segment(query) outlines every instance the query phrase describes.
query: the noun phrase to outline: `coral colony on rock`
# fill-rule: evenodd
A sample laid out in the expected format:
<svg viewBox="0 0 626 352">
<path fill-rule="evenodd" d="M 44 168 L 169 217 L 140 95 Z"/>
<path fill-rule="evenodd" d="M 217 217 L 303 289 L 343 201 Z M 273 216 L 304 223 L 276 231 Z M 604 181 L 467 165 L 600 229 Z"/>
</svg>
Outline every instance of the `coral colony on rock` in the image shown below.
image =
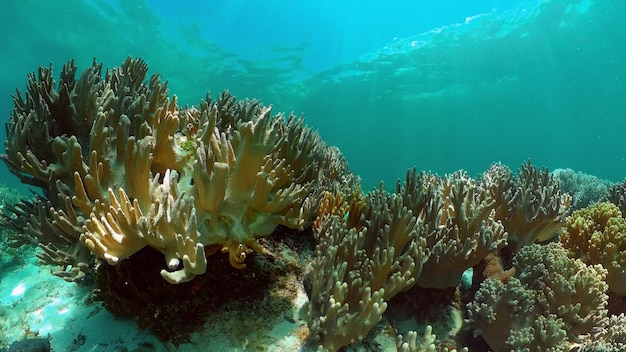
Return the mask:
<svg viewBox="0 0 626 352">
<path fill-rule="evenodd" d="M 552 174 L 527 162 L 515 173 L 499 162 L 476 178 L 459 171 L 443 176 L 409 169 L 403 182 L 365 192 L 338 149 L 328 145 L 298 117 L 276 114 L 256 100 L 238 101 L 226 91 L 216 100 L 207 95 L 196 107 L 181 107 L 157 74 L 146 80 L 148 66 L 140 59 L 128 58 L 121 66 L 104 71 L 96 61 L 77 77 L 73 60 L 64 65 L 57 85 L 50 66 L 28 76 L 27 91 L 15 93 L 2 160 L 18 178 L 35 189 L 33 197 L 6 203 L 2 212 L 4 254 L 26 262 L 27 246 L 37 246 L 36 256 L 41 263 L 54 266 L 53 274 L 72 284 L 87 306 L 103 306 L 115 316 L 131 320 L 160 340 L 134 350 L 185 350 L 232 350 L 505 351 L 626 351 L 626 318 L 623 313 L 626 275 L 626 184 L 600 188 L 569 181 L 566 193 L 561 187 L 575 172 Z M 17 339 L 48 338 L 44 329 L 14 334 L 24 326 L 1 326 Z M 94 350 L 75 340 L 73 350 Z M 586 199 L 581 192 L 601 189 Z M 579 208 L 573 212 L 571 192 Z"/>
</svg>

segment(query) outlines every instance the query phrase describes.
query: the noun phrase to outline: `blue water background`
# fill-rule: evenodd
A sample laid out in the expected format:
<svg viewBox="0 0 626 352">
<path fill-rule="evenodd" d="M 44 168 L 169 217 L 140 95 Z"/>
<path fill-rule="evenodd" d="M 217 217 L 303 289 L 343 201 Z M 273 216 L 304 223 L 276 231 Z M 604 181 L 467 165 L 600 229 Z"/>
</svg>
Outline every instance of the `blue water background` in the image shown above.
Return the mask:
<svg viewBox="0 0 626 352">
<path fill-rule="evenodd" d="M 278 111 L 304 114 L 307 124 L 318 130 L 326 142 L 338 146 L 346 156 L 352 170 L 363 178 L 364 189 L 376 186 L 381 180 L 391 186 L 412 166 L 442 174 L 463 168 L 472 174 L 486 170 L 492 162 L 500 161 L 516 169 L 526 158 L 551 169 L 567 167 L 619 182 L 626 176 L 625 144 L 626 108 L 626 8 L 622 0 L 434 1 L 295 1 L 279 0 L 257 1 L 59 1 L 5 0 L 0 12 L 0 112 L 6 121 L 12 106 L 10 95 L 18 88 L 25 88 L 26 74 L 52 62 L 57 74 L 68 59 L 75 58 L 82 69 L 95 57 L 109 67 L 119 65 L 128 55 L 144 57 L 153 72 L 161 73 L 182 104 L 197 104 L 209 90 L 215 97 L 225 88 L 240 98 L 258 98 Z M 14 185 L 18 182 L 2 166 L 0 178 Z"/>
</svg>

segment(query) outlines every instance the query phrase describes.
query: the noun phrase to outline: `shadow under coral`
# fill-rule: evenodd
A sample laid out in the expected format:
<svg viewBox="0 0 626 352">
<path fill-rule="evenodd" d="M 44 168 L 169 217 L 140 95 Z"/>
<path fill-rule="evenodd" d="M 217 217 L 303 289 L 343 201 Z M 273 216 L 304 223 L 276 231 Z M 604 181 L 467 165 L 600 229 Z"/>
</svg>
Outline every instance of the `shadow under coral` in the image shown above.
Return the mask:
<svg viewBox="0 0 626 352">
<path fill-rule="evenodd" d="M 262 317 L 267 322 L 279 317 L 292 306 L 291 297 L 275 287 L 285 286 L 288 276 L 294 274 L 298 276 L 302 274 L 302 263 L 299 257 L 300 248 L 294 248 L 294 243 L 302 241 L 301 236 L 308 236 L 300 233 L 293 236 L 287 234 L 297 232 L 279 228 L 277 232 L 284 232 L 266 240 L 264 244 L 274 255 L 265 256 L 253 253 L 246 261 L 247 266 L 244 270 L 233 268 L 229 263 L 228 256 L 218 253 L 208 256 L 208 271 L 203 275 L 199 275 L 192 281 L 176 285 L 168 284 L 155 268 L 163 267 L 163 255 L 151 247 L 146 247 L 115 266 L 110 266 L 103 262 L 97 267 L 95 283 L 96 287 L 95 299 L 102 301 L 105 307 L 117 317 L 136 320 L 140 328 L 149 330 L 163 341 L 169 341 L 176 345 L 189 341 L 190 335 L 199 330 L 206 324 L 220 324 L 211 317 L 223 316 L 222 311 L 227 310 L 244 311 Z"/>
</svg>

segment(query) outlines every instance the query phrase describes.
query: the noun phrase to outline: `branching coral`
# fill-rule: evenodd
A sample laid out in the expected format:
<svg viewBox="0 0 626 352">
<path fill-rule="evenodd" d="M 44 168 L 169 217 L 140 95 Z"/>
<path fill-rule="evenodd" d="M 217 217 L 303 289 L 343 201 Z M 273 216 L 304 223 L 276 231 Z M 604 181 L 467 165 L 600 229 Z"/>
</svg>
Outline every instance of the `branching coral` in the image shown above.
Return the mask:
<svg viewBox="0 0 626 352">
<path fill-rule="evenodd" d="M 476 265 L 491 252 L 508 246 L 513 252 L 523 246 L 550 239 L 563 224 L 569 208 L 570 196 L 561 193 L 558 182 L 550 177 L 546 169 L 539 171 L 527 161 L 522 167 L 518 176 L 514 177 L 511 170 L 501 164 L 494 164 L 478 181 L 469 177 L 462 171 L 455 172 L 442 179 L 435 175 L 409 171 L 404 186 L 398 184 L 397 193 L 402 194 L 406 205 L 426 223 L 429 229 L 426 239 L 430 254 L 418 283 L 422 287 L 444 288 L 458 285 L 465 270 Z"/>
<path fill-rule="evenodd" d="M 612 315 L 604 319 L 600 325 L 593 329 L 592 333 L 583 336 L 580 343 L 574 343 L 570 351 L 575 352 L 620 352 L 626 350 L 626 315 L 624 313 L 617 315 Z"/>
<path fill-rule="evenodd" d="M 626 212 L 626 179 L 621 183 L 612 185 L 609 189 L 607 195 L 601 201 L 607 201 L 612 203 L 618 206 L 622 213 Z"/>
<path fill-rule="evenodd" d="M 609 286 L 609 291 L 621 296 L 626 296 L 626 219 L 624 219 L 620 210 L 615 204 L 605 202 L 594 204 L 588 207 L 575 211 L 567 220 L 567 226 L 560 236 L 560 242 L 570 253 L 571 257 L 578 258 L 590 265 L 600 264 L 608 271 L 606 281 Z"/>
<path fill-rule="evenodd" d="M 455 173 L 443 180 L 434 175 L 416 172 L 410 169 L 403 184 L 399 182 L 395 193 L 390 194 L 381 187 L 363 197 L 358 193 L 353 194 L 349 202 L 341 195 L 326 194 L 314 227 L 320 240 L 309 276 L 311 282 L 309 312 L 312 341 L 323 349 L 333 351 L 344 345 L 360 341 L 381 317 L 390 298 L 416 285 L 441 288 L 453 287 L 459 284 L 463 272 L 479 262 L 490 252 L 504 245 L 506 238 L 502 225 L 494 220 L 490 202 L 481 197 L 472 180 L 462 172 Z"/>
<path fill-rule="evenodd" d="M 606 276 L 606 270 L 599 265 L 589 267 L 579 260 L 568 259 L 566 250 L 556 243 L 545 245 L 530 245 L 520 249 L 514 259 L 515 276 L 505 282 L 493 279 L 485 280 L 476 294 L 473 302 L 468 305 L 469 321 L 494 351 L 529 350 L 556 351 L 568 350 L 571 344 L 580 343 L 582 337 L 593 332 L 596 327 L 601 325 L 607 315 L 607 284 L 603 281 Z"/>
<path fill-rule="evenodd" d="M 142 60 L 128 58 L 122 66 L 101 74 L 102 66 L 95 62 L 76 80 L 76 66 L 72 60 L 63 67 L 58 87 L 52 79 L 52 68 L 40 68 L 38 75 L 29 75 L 26 93 L 17 92 L 7 130 L 6 152 L 1 159 L 24 182 L 42 189 L 44 196 L 36 199 L 30 208 L 35 210 L 32 216 L 18 210 L 7 218 L 25 233 L 26 238 L 36 239 L 45 248 L 41 258 L 46 262 L 61 264 L 63 276 L 68 280 L 77 279 L 85 272 L 90 251 L 114 265 L 147 245 L 165 254 L 166 267 L 161 275 L 172 284 L 188 281 L 206 271 L 206 256 L 218 249 L 229 254 L 231 265 L 243 268 L 246 256 L 252 252 L 268 253 L 255 239 L 268 235 L 279 225 L 302 229 L 312 221 L 323 191 L 349 189 L 354 182 L 340 153 L 322 142 L 317 134 L 305 126 L 300 118 L 270 115 L 270 109 L 255 101 L 237 102 L 227 91 L 215 102 L 208 97 L 198 107 L 182 108 L 177 105 L 177 99 L 168 97 L 167 85 L 156 74 L 144 83 L 148 67 Z"/>
<path fill-rule="evenodd" d="M 421 211 L 429 228 L 429 233 L 426 238 L 427 246 L 430 250 L 430 256 L 418 281 L 418 285 L 425 287 L 439 288 L 454 287 L 460 283 L 463 272 L 479 263 L 489 253 L 506 245 L 507 236 L 501 223 L 494 219 L 495 212 L 491 207 L 494 202 L 483 194 L 483 189 L 463 171 L 459 171 L 449 175 L 442 180 L 422 174 L 418 176 L 414 173 L 409 172 L 408 178 L 415 178 L 420 181 L 407 180 L 406 185 L 416 183 L 421 185 L 428 184 L 427 189 L 436 188 L 433 192 L 431 203 Z M 407 193 L 409 187 L 405 187 L 402 193 Z M 417 207 L 411 207 L 413 211 L 417 212 Z M 425 183 L 424 178 L 430 179 Z"/>
<path fill-rule="evenodd" d="M 316 232 L 320 242 L 316 249 L 316 256 L 312 262 L 309 277 L 311 288 L 309 293 L 310 301 L 308 308 L 310 319 L 311 342 L 324 351 L 335 351 L 343 346 L 360 341 L 381 318 L 387 306 L 387 301 L 400 292 L 408 289 L 414 285 L 422 270 L 422 266 L 427 257 L 423 232 L 426 228 L 423 223 L 415 218 L 410 210 L 405 207 L 400 196 L 387 194 L 381 187 L 364 198 L 355 192 L 350 202 L 343 203 L 343 195 L 336 196 L 327 194 L 322 204 L 316 226 Z"/>
<path fill-rule="evenodd" d="M 609 190 L 614 188 L 614 184 L 610 181 L 601 179 L 595 176 L 583 173 L 579 171 L 577 172 L 571 169 L 555 169 L 550 174 L 556 178 L 559 182 L 561 190 L 572 196 L 572 209 L 579 209 L 598 202 L 608 196 Z"/>
<path fill-rule="evenodd" d="M 432 328 L 429 324 L 426 329 L 422 337 L 419 345 L 417 345 L 417 332 L 413 331 L 409 331 L 406 337 L 399 335 L 397 338 L 396 349 L 397 347 L 397 352 L 434 352 L 438 351 L 443 352 L 457 352 L 456 348 L 450 351 L 446 348 L 438 348 L 435 344 L 436 339 L 436 335 L 432 334 Z M 468 348 L 464 348 L 459 351 L 462 352 L 468 352 Z"/>
<path fill-rule="evenodd" d="M 571 201 L 571 196 L 566 193 L 562 193 L 558 182 L 555 178 L 550 176 L 547 169 L 539 170 L 529 162 L 525 162 L 519 172 L 515 178 L 507 167 L 498 163 L 492 165 L 490 169 L 484 174 L 482 183 L 490 199 L 494 200 L 493 207 L 495 211 L 494 219 L 501 221 L 508 234 L 509 245 L 515 250 L 532 243 L 546 241 L 554 237 L 558 228 L 564 225 Z"/>
</svg>

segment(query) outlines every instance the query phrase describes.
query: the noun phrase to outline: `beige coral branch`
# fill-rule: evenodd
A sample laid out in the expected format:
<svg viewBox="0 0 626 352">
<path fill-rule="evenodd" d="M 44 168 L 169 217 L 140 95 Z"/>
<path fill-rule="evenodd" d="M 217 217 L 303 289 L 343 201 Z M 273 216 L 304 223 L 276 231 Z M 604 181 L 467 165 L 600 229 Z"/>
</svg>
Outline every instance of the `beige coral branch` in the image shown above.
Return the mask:
<svg viewBox="0 0 626 352">
<path fill-rule="evenodd" d="M 123 189 L 119 189 L 119 201 L 111 189 L 108 190 L 112 203 L 107 212 L 99 216 L 93 213 L 83 228 L 83 233 L 80 238 L 82 243 L 94 253 L 108 262 L 113 265 L 133 254 L 147 244 L 143 231 L 145 226 L 141 226 L 143 215 L 139 209 L 137 200 L 131 201 Z"/>
<path fill-rule="evenodd" d="M 322 203 L 325 213 L 320 210 L 315 229 L 320 239 L 309 276 L 312 285 L 309 305 L 311 341 L 324 351 L 335 351 L 341 347 L 362 340 L 367 333 L 381 318 L 387 306 L 387 301 L 400 292 L 411 288 L 419 277 L 424 263 L 427 258 L 426 242 L 422 236 L 426 229 L 422 221 L 413 216 L 412 211 L 406 208 L 400 195 L 390 195 L 381 188 L 373 192 L 364 199 L 356 192 L 352 194 L 353 200 L 342 205 L 336 203 L 346 198 L 341 193 L 336 197 L 326 194 Z M 359 214 L 346 214 L 345 210 Z"/>
<path fill-rule="evenodd" d="M 182 267 L 184 268 L 171 272 L 162 269 L 161 274 L 164 279 L 171 283 L 180 283 L 192 280 L 197 275 L 205 274 L 207 267 L 207 262 L 203 244 L 199 242 L 200 235 L 197 229 L 196 222 L 197 224 L 195 209 L 191 207 L 191 211 L 184 227 L 184 233 L 176 233 L 176 253 L 178 257 L 182 259 Z"/>
</svg>

